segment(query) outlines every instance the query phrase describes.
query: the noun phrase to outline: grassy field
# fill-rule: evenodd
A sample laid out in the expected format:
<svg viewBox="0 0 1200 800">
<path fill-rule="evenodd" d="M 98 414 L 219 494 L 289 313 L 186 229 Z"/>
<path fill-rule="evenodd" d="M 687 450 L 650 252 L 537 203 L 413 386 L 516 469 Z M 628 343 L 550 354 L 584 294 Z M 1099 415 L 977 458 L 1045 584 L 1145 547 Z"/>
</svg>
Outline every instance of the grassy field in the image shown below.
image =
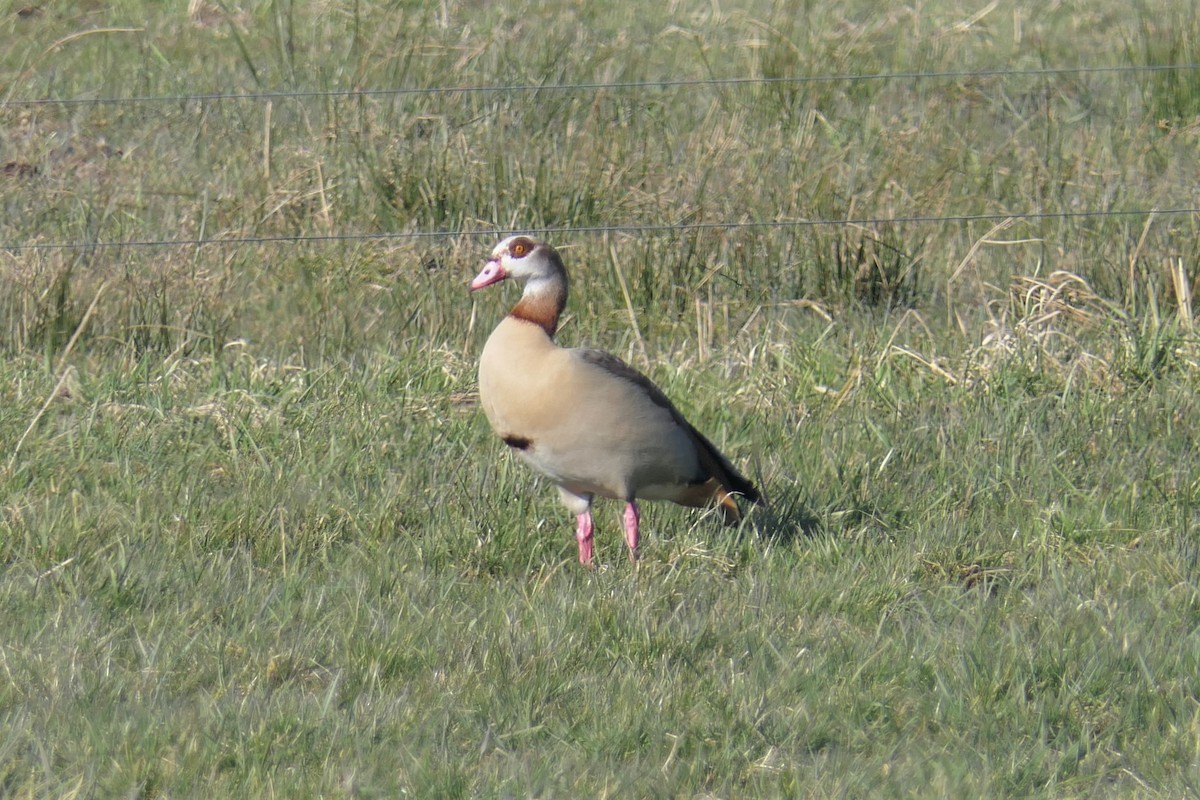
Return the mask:
<svg viewBox="0 0 1200 800">
<path fill-rule="evenodd" d="M 1200 71 L 1068 69 L 1200 63 L 1200 25 L 1189 2 L 921 3 L 880 12 L 876 3 L 638 3 L 338 2 L 30 3 L 0 7 L 0 796 L 7 798 L 370 797 L 1186 797 L 1200 794 L 1200 348 L 1194 325 L 1200 238 L 1200 203 Z M 596 572 L 576 564 L 572 519 L 490 433 L 475 400 L 475 357 L 515 294 L 510 286 L 472 297 L 465 286 L 497 238 L 549 228 L 572 273 L 574 290 L 560 340 L 606 347 L 645 371 L 762 487 L 771 501 L 734 532 L 693 511 L 648 504 L 641 566 L 626 562 L 615 503 L 598 509 Z M 665 85 L 746 77 L 796 80 Z"/>
</svg>

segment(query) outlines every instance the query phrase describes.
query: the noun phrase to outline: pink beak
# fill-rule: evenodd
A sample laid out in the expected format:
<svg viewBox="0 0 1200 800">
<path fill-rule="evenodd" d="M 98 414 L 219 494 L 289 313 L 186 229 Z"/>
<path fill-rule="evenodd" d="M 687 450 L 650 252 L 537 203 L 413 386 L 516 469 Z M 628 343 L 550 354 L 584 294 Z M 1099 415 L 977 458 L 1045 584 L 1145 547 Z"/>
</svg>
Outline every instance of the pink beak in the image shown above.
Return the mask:
<svg viewBox="0 0 1200 800">
<path fill-rule="evenodd" d="M 470 289 L 474 291 L 504 280 L 508 278 L 508 274 L 501 265 L 498 260 L 492 259 L 487 262 L 482 270 L 473 280 L 470 284 Z"/>
</svg>

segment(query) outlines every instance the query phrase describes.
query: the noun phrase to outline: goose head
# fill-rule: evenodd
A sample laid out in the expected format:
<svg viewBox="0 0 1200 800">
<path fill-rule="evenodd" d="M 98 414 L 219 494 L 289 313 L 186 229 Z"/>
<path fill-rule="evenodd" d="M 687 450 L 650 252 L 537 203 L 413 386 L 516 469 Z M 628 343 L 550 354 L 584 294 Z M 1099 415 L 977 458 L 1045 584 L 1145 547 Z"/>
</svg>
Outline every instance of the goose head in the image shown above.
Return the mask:
<svg viewBox="0 0 1200 800">
<path fill-rule="evenodd" d="M 552 246 L 523 235 L 516 235 L 504 239 L 495 246 L 483 268 L 470 284 L 471 291 L 480 289 L 511 278 L 524 282 L 528 288 L 542 280 L 565 281 L 565 274 L 560 256 Z"/>
</svg>

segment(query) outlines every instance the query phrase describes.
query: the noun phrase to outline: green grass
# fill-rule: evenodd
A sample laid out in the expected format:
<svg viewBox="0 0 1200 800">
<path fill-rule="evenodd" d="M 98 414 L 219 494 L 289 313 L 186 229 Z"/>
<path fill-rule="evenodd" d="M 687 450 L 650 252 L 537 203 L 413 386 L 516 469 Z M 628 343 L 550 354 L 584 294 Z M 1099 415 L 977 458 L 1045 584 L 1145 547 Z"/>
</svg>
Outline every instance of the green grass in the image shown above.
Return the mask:
<svg viewBox="0 0 1200 800">
<path fill-rule="evenodd" d="M 848 75 L 1196 61 L 1196 25 L 1183 2 L 1002 4 L 973 19 L 951 2 L 879 12 L 877 4 L 631 4 L 125 3 L 15 5 L 0 18 L 0 606 L 0 797 L 1182 797 L 1200 792 L 1200 345 L 1193 327 L 1200 228 L 1194 215 L 1054 217 L 1056 211 L 1141 211 L 1196 206 L 1197 86 L 1194 73 L 1082 73 L 674 87 L 26 105 L 32 99 Z M 994 221 L 559 234 L 575 289 L 560 338 L 606 347 L 643 369 L 762 486 L 771 502 L 734 532 L 693 511 L 648 504 L 641 566 L 626 562 L 615 503 L 599 508 L 596 572 L 577 566 L 572 523 L 553 493 L 496 443 L 475 403 L 475 357 L 515 292 L 466 293 L 491 239 L 454 232 L 591 226 L 994 215 Z M 435 231 L 448 237 L 301 243 L 239 239 Z M 203 239 L 225 244 L 113 247 L 92 244 Z"/>
</svg>

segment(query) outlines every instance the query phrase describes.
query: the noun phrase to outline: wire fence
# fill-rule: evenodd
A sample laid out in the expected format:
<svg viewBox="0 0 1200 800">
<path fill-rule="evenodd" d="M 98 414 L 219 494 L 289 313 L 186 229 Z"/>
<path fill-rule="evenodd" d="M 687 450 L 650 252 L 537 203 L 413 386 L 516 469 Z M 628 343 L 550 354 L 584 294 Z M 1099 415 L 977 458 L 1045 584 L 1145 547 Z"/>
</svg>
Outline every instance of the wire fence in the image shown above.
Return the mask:
<svg viewBox="0 0 1200 800">
<path fill-rule="evenodd" d="M 0 108 L 24 108 L 280 101 L 287 100 L 388 98 L 437 95 L 513 95 L 533 93 L 594 93 L 830 83 L 1047 78 L 1069 76 L 1150 74 L 1200 72 L 1200 63 L 1134 65 L 1078 66 L 950 71 L 804 75 L 783 77 L 746 77 L 610 82 L 306 90 L 131 96 L 47 98 L 26 99 L 0 98 Z M 614 234 L 649 234 L 713 230 L 796 229 L 834 226 L 860 226 L 864 227 L 957 224 L 985 222 L 1200 216 L 1200 206 L 1122 210 L 1020 211 L 975 214 L 780 220 L 533 227 L 524 231 L 549 236 Z M 0 250 L 15 253 L 26 251 L 70 251 L 127 248 L 227 247 L 244 245 L 309 244 L 487 237 L 495 237 L 500 228 L 482 229 L 345 233 L 300 235 L 239 236 L 103 241 L 0 242 Z"/>
<path fill-rule="evenodd" d="M 908 81 L 967 80 L 1060 77 L 1070 75 L 1124 75 L 1200 71 L 1200 64 L 1181 64 L 1086 66 L 951 71 L 808 75 L 772 77 L 742 77 L 614 82 L 380 88 L 368 89 L 296 90 L 232 93 L 209 93 L 120 97 L 72 97 L 68 98 L 0 99 L 0 107 L 17 108 L 59 106 L 206 103 L 241 101 L 270 101 L 294 99 L 342 99 L 398 97 L 420 95 L 563 93 L 618 91 L 635 91 L 780 85 L 796 85 L 843 82 L 852 83 Z"/>
<path fill-rule="evenodd" d="M 847 226 L 875 227 L 890 225 L 954 224 L 1050 220 L 1200 216 L 1200 207 L 1162 209 L 1054 212 L 1001 213 L 803 220 L 714 222 L 663 224 L 621 224 L 594 226 L 562 226 L 522 228 L 521 232 L 546 236 L 622 234 L 647 234 L 720 230 L 777 229 Z M 26 243 L 22 244 L 0 244 L 0 249 L 12 252 L 31 251 L 228 246 L 286 244 L 317 244 L 461 238 L 494 237 L 500 232 L 499 228 L 483 229 L 385 232 L 312 235 L 292 235 L 136 240 Z"/>
</svg>

